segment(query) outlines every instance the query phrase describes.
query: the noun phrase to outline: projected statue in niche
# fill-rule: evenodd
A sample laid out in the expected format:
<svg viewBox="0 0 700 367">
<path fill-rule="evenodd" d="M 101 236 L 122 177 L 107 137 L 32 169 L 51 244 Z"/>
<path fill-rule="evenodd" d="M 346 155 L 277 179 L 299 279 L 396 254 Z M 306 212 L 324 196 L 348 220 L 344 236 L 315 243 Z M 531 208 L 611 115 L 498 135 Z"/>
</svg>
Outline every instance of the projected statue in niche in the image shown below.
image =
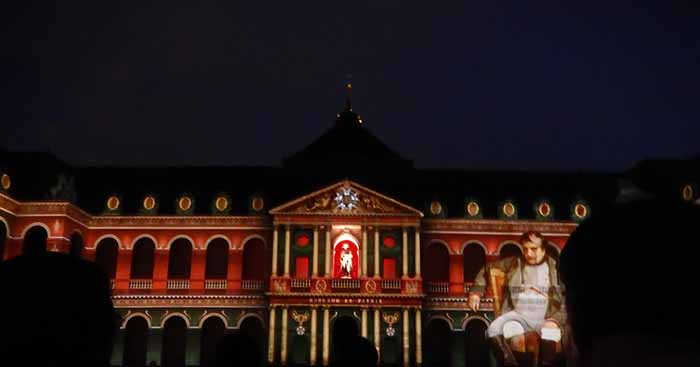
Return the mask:
<svg viewBox="0 0 700 367">
<path fill-rule="evenodd" d="M 335 278 L 350 279 L 358 277 L 358 272 L 357 270 L 359 258 L 359 248 L 357 244 L 350 240 L 342 240 L 335 245 L 334 249 L 333 274 Z"/>
</svg>

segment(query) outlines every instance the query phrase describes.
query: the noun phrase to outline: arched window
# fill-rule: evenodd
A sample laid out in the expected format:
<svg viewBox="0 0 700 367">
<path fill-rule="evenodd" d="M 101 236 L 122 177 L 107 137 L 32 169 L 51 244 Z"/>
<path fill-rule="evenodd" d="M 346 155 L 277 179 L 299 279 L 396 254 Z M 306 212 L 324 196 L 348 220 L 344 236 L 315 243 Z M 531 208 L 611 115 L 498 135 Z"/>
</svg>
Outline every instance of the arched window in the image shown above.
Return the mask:
<svg viewBox="0 0 700 367">
<path fill-rule="evenodd" d="M 264 243 L 259 239 L 255 238 L 248 241 L 244 244 L 242 278 L 246 280 L 264 280 L 268 272 L 266 271 L 267 267 L 267 262 L 266 260 Z"/>
<path fill-rule="evenodd" d="M 266 356 L 267 346 L 267 332 L 263 325 L 262 321 L 256 317 L 246 317 L 240 324 L 239 330 L 247 335 L 255 341 L 259 348 L 259 356 Z"/>
<path fill-rule="evenodd" d="M 77 258 L 81 258 L 84 245 L 83 239 L 79 232 L 74 232 L 70 239 L 70 247 L 69 251 L 70 255 Z"/>
<path fill-rule="evenodd" d="M 449 282 L 449 264 L 450 260 L 448 250 L 442 243 L 436 242 L 432 242 L 427 247 L 423 256 L 424 272 L 424 277 L 427 282 Z"/>
<path fill-rule="evenodd" d="M 205 277 L 208 279 L 224 279 L 227 277 L 229 248 L 227 241 L 221 238 L 217 238 L 210 242 L 207 247 Z"/>
<path fill-rule="evenodd" d="M 205 320 L 202 326 L 200 365 L 202 367 L 214 367 L 215 365 L 216 347 L 218 342 L 226 334 L 226 328 L 224 322 L 219 317 L 210 317 Z"/>
<path fill-rule="evenodd" d="M 147 363 L 147 354 L 148 336 L 149 330 L 147 321 L 143 317 L 138 316 L 130 318 L 126 325 L 124 339 L 123 364 L 126 367 L 144 367 Z"/>
<path fill-rule="evenodd" d="M 38 254 L 46 252 L 47 248 L 47 243 L 48 235 L 47 230 L 40 226 L 34 226 L 25 233 L 23 244 L 23 248 L 22 253 L 32 255 Z"/>
<path fill-rule="evenodd" d="M 118 251 L 119 247 L 117 241 L 113 238 L 105 238 L 100 240 L 96 247 L 95 261 L 98 265 L 111 279 L 115 278 L 117 266 Z"/>
<path fill-rule="evenodd" d="M 499 255 L 500 258 L 503 259 L 510 257 L 521 257 L 522 255 L 522 250 L 516 245 L 512 243 L 508 243 L 501 247 L 501 249 Z"/>
<path fill-rule="evenodd" d="M 186 322 L 183 318 L 176 316 L 167 319 L 163 329 L 163 340 L 161 357 L 162 367 L 185 367 L 186 356 L 187 328 Z"/>
<path fill-rule="evenodd" d="M 155 245 L 152 239 L 144 237 L 136 241 L 132 249 L 132 257 L 130 277 L 134 279 L 151 279 L 153 276 L 154 261 Z"/>
<path fill-rule="evenodd" d="M 470 243 L 464 248 L 463 255 L 463 270 L 464 282 L 474 282 L 476 276 L 479 272 L 484 266 L 486 261 L 486 255 L 484 249 L 479 244 L 475 243 Z"/>
<path fill-rule="evenodd" d="M 487 326 L 485 323 L 477 319 L 471 319 L 465 327 L 465 339 L 466 343 L 465 348 L 466 367 L 474 367 L 489 366 L 489 348 L 485 336 Z"/>
<path fill-rule="evenodd" d="M 440 319 L 434 319 L 429 322 L 425 331 L 423 334 L 423 346 L 424 366 L 428 367 L 449 366 L 451 365 L 451 351 L 449 342 L 451 339 L 451 329 L 447 321 Z"/>
<path fill-rule="evenodd" d="M 185 238 L 180 238 L 174 241 L 170 247 L 169 254 L 168 277 L 170 279 L 189 279 L 191 270 L 192 246 L 189 240 Z"/>
</svg>

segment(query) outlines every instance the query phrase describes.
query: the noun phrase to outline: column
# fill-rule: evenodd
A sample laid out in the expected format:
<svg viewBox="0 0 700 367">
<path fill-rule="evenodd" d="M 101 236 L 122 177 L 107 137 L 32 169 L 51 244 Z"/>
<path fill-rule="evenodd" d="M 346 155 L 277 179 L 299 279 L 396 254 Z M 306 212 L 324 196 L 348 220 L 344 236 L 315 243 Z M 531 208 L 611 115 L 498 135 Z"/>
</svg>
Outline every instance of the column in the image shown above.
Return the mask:
<svg viewBox="0 0 700 367">
<path fill-rule="evenodd" d="M 405 278 L 408 276 L 408 237 L 407 228 L 403 226 L 402 231 L 402 277 Z"/>
<path fill-rule="evenodd" d="M 380 258 L 379 253 L 380 245 L 379 238 L 380 240 L 379 231 L 379 227 L 375 226 L 374 239 L 374 277 L 377 278 L 380 276 L 380 266 L 379 268 Z"/>
<path fill-rule="evenodd" d="M 290 227 L 291 226 L 287 225 L 285 231 L 285 235 L 284 262 L 284 276 L 287 277 L 290 275 L 290 235 Z"/>
<path fill-rule="evenodd" d="M 287 359 L 287 353 L 288 321 L 288 311 L 287 307 L 282 307 L 282 330 L 280 346 L 281 352 L 280 360 L 282 365 L 286 365 Z"/>
<path fill-rule="evenodd" d="M 318 229 L 315 225 L 314 227 L 313 234 L 313 244 L 312 265 L 312 277 L 316 277 L 318 274 Z"/>
<path fill-rule="evenodd" d="M 273 236 L 272 260 L 271 276 L 277 276 L 278 260 L 278 232 L 276 224 L 274 227 Z"/>
<path fill-rule="evenodd" d="M 311 342 L 310 351 L 310 363 L 313 367 L 316 365 L 317 355 L 317 310 L 315 306 L 311 310 L 311 325 L 310 344 Z"/>
<path fill-rule="evenodd" d="M 362 259 L 361 266 L 361 272 L 360 277 L 364 277 L 367 276 L 367 245 L 368 247 L 367 239 L 367 235 L 366 226 L 362 226 L 362 240 L 361 255 Z"/>
<path fill-rule="evenodd" d="M 403 365 L 407 367 L 410 362 L 409 347 L 409 311 L 406 307 L 403 310 L 403 341 L 402 345 L 403 349 Z"/>
<path fill-rule="evenodd" d="M 414 248 L 415 252 L 414 258 L 415 262 L 415 277 L 420 279 L 421 275 L 421 257 L 420 234 L 420 229 L 419 227 L 415 227 L 415 239 L 414 243 L 415 249 Z"/>
<path fill-rule="evenodd" d="M 325 270 L 324 274 L 327 278 L 331 276 L 331 258 L 330 231 L 331 228 L 329 224 L 326 229 L 325 238 Z"/>
<path fill-rule="evenodd" d="M 380 309 L 375 307 L 374 312 L 374 341 L 375 347 L 379 356 L 379 360 L 381 363 L 381 355 L 380 351 L 381 341 L 381 333 L 380 326 L 381 328 L 380 317 Z"/>
<path fill-rule="evenodd" d="M 416 365 L 421 367 L 422 363 L 422 317 L 420 309 L 416 309 L 415 316 L 415 329 L 416 337 L 415 341 L 416 349 Z"/>
<path fill-rule="evenodd" d="M 268 348 L 268 364 L 274 364 L 275 350 L 275 309 L 272 305 L 269 312 L 269 325 Z"/>
<path fill-rule="evenodd" d="M 366 338 L 368 336 L 367 313 L 367 308 L 363 307 L 361 311 L 361 336 Z"/>
<path fill-rule="evenodd" d="M 323 312 L 323 343 L 322 358 L 322 362 L 323 366 L 328 366 L 329 362 L 329 311 L 328 307 L 324 307 Z"/>
</svg>

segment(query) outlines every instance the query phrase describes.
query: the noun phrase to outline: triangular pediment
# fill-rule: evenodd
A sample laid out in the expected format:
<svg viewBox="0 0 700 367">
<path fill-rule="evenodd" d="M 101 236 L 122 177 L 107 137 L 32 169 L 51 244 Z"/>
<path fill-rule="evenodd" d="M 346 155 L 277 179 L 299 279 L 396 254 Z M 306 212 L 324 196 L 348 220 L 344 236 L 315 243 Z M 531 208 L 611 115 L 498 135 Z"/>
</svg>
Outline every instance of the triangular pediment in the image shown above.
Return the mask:
<svg viewBox="0 0 700 367">
<path fill-rule="evenodd" d="M 360 216 L 402 216 L 423 217 L 423 213 L 416 209 L 349 180 L 344 180 L 291 201 L 270 210 L 270 214 L 275 215 L 283 214 L 306 215 Z"/>
</svg>

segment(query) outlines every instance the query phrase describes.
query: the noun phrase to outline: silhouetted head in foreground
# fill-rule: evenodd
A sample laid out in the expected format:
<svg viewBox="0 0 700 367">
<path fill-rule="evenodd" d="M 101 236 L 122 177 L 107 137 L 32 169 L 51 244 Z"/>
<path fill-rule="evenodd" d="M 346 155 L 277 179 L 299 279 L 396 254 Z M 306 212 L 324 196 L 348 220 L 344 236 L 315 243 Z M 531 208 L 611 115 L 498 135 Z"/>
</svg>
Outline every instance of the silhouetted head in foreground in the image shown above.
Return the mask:
<svg viewBox="0 0 700 367">
<path fill-rule="evenodd" d="M 217 343 L 216 352 L 216 367 L 261 366 L 262 358 L 258 344 L 249 336 L 239 330 L 225 336 Z"/>
<path fill-rule="evenodd" d="M 560 256 L 560 274 L 565 287 L 567 312 L 578 356 L 578 366 L 603 366 L 700 365 L 696 341 L 700 338 L 699 320 L 692 306 L 700 268 L 700 257 L 694 255 L 694 247 L 700 246 L 700 207 L 688 204 L 645 200 L 617 206 L 605 212 L 597 213 L 578 227 L 571 236 Z"/>
<path fill-rule="evenodd" d="M 342 341 L 343 343 L 335 346 L 335 354 L 331 366 L 336 367 L 376 367 L 378 360 L 378 354 L 373 344 L 366 338 L 359 336 L 353 336 Z"/>
<path fill-rule="evenodd" d="M 65 254 L 48 253 L 40 255 L 19 256 L 0 263 L 0 314 L 4 318 L 0 331 L 0 358 L 9 365 L 21 360 L 21 365 L 32 366 L 108 366 L 115 333 L 119 324 L 111 300 L 109 279 L 94 263 L 74 258 Z"/>
</svg>

